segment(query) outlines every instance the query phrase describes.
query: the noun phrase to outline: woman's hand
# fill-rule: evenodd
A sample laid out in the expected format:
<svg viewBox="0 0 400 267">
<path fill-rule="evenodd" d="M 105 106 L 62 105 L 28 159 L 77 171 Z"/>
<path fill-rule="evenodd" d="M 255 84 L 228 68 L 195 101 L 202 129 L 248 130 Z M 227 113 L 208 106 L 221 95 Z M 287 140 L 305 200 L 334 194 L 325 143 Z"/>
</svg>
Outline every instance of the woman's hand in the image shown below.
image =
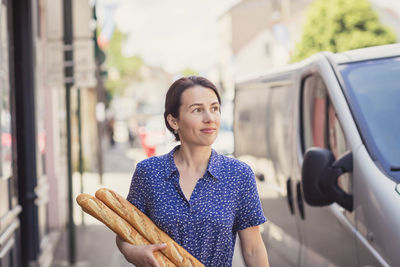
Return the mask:
<svg viewBox="0 0 400 267">
<path fill-rule="evenodd" d="M 133 264 L 137 267 L 160 267 L 156 260 L 153 253 L 166 247 L 166 244 L 145 245 L 139 246 L 133 245 L 126 242 L 121 239 L 117 235 L 116 242 L 119 249 L 124 256 L 127 261 Z"/>
</svg>

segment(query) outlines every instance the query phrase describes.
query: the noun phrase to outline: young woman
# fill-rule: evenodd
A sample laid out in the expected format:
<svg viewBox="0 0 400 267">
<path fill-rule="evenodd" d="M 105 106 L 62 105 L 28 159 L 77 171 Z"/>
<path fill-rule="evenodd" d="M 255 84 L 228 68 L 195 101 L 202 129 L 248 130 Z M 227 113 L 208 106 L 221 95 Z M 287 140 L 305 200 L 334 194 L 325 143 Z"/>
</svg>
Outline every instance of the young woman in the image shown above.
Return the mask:
<svg viewBox="0 0 400 267">
<path fill-rule="evenodd" d="M 235 159 L 218 154 L 211 147 L 217 136 L 220 124 L 220 96 L 214 84 L 202 77 L 191 76 L 187 78 L 182 78 L 174 82 L 169 89 L 166 96 L 164 117 L 166 125 L 180 143 L 169 154 L 149 158 L 137 164 L 127 199 L 147 215 L 165 232 L 207 267 L 231 266 L 237 232 L 239 234 L 244 260 L 247 266 L 255 266 L 260 267 L 269 266 L 267 254 L 258 226 L 266 221 L 258 196 L 254 174 L 248 165 Z M 158 266 L 152 252 L 164 249 L 165 244 L 142 246 L 131 245 L 117 238 L 117 245 L 127 260 L 137 266 Z"/>
</svg>

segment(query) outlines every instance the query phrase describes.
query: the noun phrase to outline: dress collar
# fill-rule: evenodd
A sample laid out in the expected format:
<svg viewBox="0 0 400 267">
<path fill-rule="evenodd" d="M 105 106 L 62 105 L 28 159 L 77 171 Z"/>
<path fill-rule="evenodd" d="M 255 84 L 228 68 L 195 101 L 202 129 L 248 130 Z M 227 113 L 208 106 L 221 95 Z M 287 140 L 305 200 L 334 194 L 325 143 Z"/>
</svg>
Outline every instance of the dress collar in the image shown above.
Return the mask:
<svg viewBox="0 0 400 267">
<path fill-rule="evenodd" d="M 213 149 L 212 149 L 210 158 L 208 162 L 207 170 L 206 170 L 210 175 L 212 177 L 217 181 L 217 180 L 221 179 L 220 164 L 220 159 L 221 155 L 220 155 Z M 174 158 L 173 156 L 175 152 L 179 149 L 180 145 L 176 145 L 167 155 L 167 162 L 168 160 L 167 167 L 167 178 L 171 178 L 173 173 L 178 171 L 178 170 L 175 164 Z"/>
</svg>

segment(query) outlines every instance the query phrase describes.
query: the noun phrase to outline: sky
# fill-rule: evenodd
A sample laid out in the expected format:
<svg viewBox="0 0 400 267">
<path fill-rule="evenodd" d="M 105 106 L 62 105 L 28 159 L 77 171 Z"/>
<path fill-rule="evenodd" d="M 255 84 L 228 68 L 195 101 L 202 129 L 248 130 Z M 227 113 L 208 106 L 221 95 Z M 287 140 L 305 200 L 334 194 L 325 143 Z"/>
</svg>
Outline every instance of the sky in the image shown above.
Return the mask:
<svg viewBox="0 0 400 267">
<path fill-rule="evenodd" d="M 117 27 L 122 31 L 129 34 L 129 38 L 122 50 L 128 55 L 139 54 L 147 64 L 154 66 L 160 66 L 169 72 L 176 73 L 188 67 L 203 73 L 216 64 L 218 56 L 218 17 L 240 0 L 116 0 L 98 0 L 98 17 L 100 24 L 105 16 L 103 6 L 113 4 L 117 5 L 114 16 Z"/>
</svg>

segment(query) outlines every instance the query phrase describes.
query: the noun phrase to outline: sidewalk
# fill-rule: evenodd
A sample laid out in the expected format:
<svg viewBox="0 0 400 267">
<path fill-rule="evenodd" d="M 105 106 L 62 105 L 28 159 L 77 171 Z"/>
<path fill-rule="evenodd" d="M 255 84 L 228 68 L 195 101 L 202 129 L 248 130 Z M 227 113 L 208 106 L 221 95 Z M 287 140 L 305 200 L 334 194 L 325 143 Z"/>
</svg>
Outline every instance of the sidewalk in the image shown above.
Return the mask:
<svg viewBox="0 0 400 267">
<path fill-rule="evenodd" d="M 115 234 L 96 219 L 85 213 L 82 213 L 81 208 L 76 204 L 74 207 L 74 219 L 76 226 L 76 252 L 77 264 L 74 266 L 86 266 L 107 267 L 114 266 L 116 267 L 129 266 L 118 250 L 115 244 Z M 84 173 L 84 192 L 93 195 L 99 187 L 106 187 L 115 191 L 125 197 L 128 192 L 132 173 L 106 173 L 103 178 L 103 183 L 101 186 L 98 174 L 88 173 Z M 68 233 L 66 228 L 60 239 L 54 255 L 54 261 L 52 267 L 68 266 Z M 79 174 L 74 174 L 74 189 L 75 195 L 73 199 L 80 193 L 80 178 Z M 83 216 L 84 224 L 82 224 L 82 214 Z"/>
<path fill-rule="evenodd" d="M 115 234 L 96 219 L 87 214 L 82 212 L 80 207 L 76 204 L 74 207 L 74 219 L 76 227 L 76 264 L 73 266 L 98 267 L 121 267 L 130 266 L 119 251 L 115 243 Z M 131 179 L 136 163 L 146 157 L 140 148 L 130 149 L 123 144 L 117 143 L 114 147 L 105 149 L 104 154 L 104 167 L 103 184 L 100 184 L 100 179 L 98 173 L 84 173 L 83 178 L 83 192 L 93 195 L 99 187 L 106 187 L 115 191 L 123 196 L 127 195 L 129 188 Z M 69 255 L 68 246 L 68 232 L 66 227 L 61 235 L 60 239 L 54 253 L 54 257 L 52 267 L 70 266 L 68 260 Z M 73 177 L 74 193 L 73 200 L 81 191 L 80 184 L 81 182 L 79 173 L 74 173 Z M 82 224 L 82 214 L 83 216 L 84 224 Z"/>
<path fill-rule="evenodd" d="M 76 226 L 76 262 L 75 266 L 89 267 L 93 266 L 100 267 L 108 267 L 112 266 L 119 267 L 129 266 L 129 265 L 118 250 L 115 244 L 115 234 L 102 225 L 88 225 L 84 226 Z M 60 240 L 59 245 L 56 249 L 54 256 L 54 260 L 52 264 L 52 267 L 72 266 L 68 264 L 68 249 L 67 232 L 64 232 Z"/>
</svg>

